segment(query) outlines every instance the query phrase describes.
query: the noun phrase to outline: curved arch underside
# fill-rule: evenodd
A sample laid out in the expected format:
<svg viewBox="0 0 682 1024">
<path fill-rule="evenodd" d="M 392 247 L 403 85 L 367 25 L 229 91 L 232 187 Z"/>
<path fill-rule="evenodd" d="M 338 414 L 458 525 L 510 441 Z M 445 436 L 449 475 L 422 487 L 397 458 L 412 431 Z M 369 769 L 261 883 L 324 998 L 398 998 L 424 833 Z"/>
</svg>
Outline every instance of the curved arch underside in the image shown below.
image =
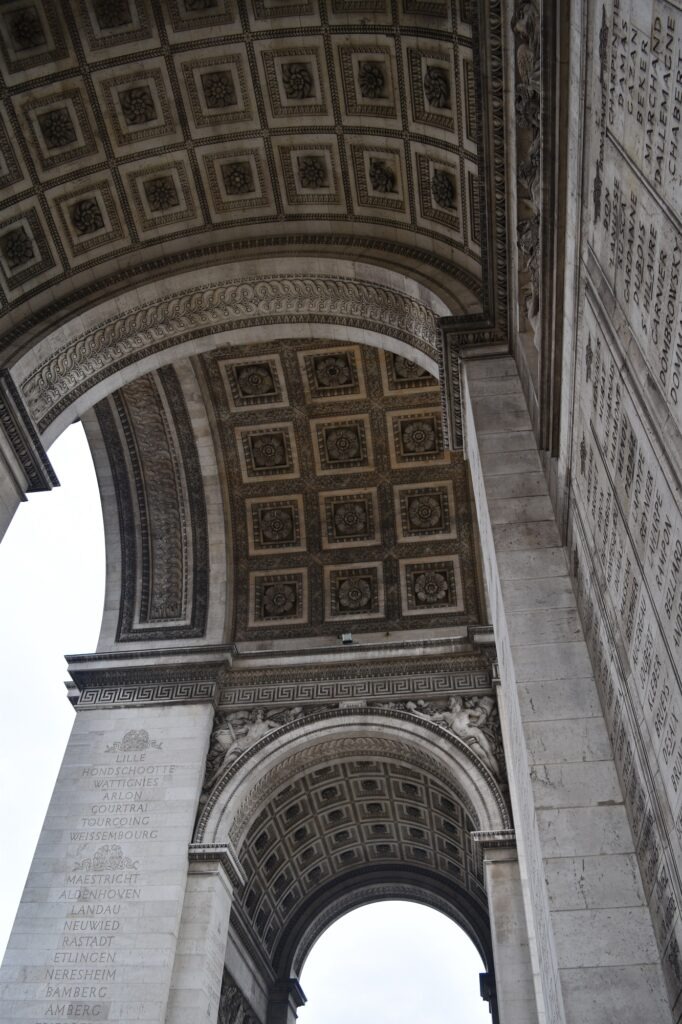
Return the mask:
<svg viewBox="0 0 682 1024">
<path fill-rule="evenodd" d="M 5 350 L 12 361 L 30 342 L 100 299 L 145 280 L 161 280 L 177 267 L 243 263 L 256 253 L 330 255 L 395 268 L 433 286 L 458 317 L 505 320 L 504 154 L 502 135 L 501 35 L 498 4 L 322 0 L 280 4 L 128 0 L 113 7 L 93 1 L 68 3 L 46 2 L 0 10 L 0 63 L 7 89 L 0 120 L 3 163 L 0 167 L 0 300 Z"/>
<path fill-rule="evenodd" d="M 448 733 L 412 714 L 378 706 L 361 715 L 351 708 L 296 718 L 302 709 L 287 712 L 294 720 L 258 743 L 213 786 L 197 826 L 196 842 L 232 844 L 246 880 L 234 900 L 237 931 L 248 948 L 265 957 L 269 970 L 281 978 L 297 975 L 310 947 L 323 929 L 348 909 L 373 900 L 401 896 L 419 900 L 441 909 L 464 927 L 488 964 L 492 960 L 481 856 L 472 833 L 509 827 L 509 814 L 499 781 L 487 774 L 470 749 Z M 239 716 L 231 715 L 235 729 Z"/>
<path fill-rule="evenodd" d="M 272 329 L 257 343 L 217 348 L 135 379 L 95 407 L 97 419 L 86 417 L 102 487 L 110 562 L 121 568 L 109 574 L 107 608 L 100 646 L 195 639 L 251 645 L 316 636 L 338 637 L 339 632 L 412 634 L 472 626 L 484 618 L 468 476 L 462 455 L 444 448 L 438 382 L 422 366 L 393 352 L 328 338 L 282 338 Z"/>
</svg>

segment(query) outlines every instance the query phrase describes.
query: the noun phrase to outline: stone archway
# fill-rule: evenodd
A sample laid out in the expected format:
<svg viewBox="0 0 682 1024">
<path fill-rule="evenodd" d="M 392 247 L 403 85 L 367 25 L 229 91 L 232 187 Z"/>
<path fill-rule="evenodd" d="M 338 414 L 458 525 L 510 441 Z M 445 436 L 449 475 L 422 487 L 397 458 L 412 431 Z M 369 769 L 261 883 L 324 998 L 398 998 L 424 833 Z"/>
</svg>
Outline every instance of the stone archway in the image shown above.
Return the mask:
<svg viewBox="0 0 682 1024">
<path fill-rule="evenodd" d="M 446 702 L 407 702 L 401 706 L 350 707 L 307 713 L 299 708 L 265 719 L 273 729 L 240 754 L 244 740 L 232 747 L 237 759 L 212 776 L 191 849 L 202 870 L 229 857 L 231 872 L 243 872 L 244 883 L 233 896 L 229 932 L 237 937 L 228 943 L 223 990 L 266 993 L 267 1020 L 293 1020 L 293 1004 L 302 997 L 297 980 L 306 953 L 323 928 L 349 909 L 377 898 L 408 897 L 442 910 L 465 930 L 486 963 L 491 1006 L 495 1006 L 495 975 L 491 931 L 500 925 L 489 918 L 481 839 L 514 846 L 502 778 L 492 774 L 477 752 L 475 737 L 467 741 L 455 733 L 440 709 Z M 228 724 L 223 715 L 214 733 L 217 742 Z M 505 964 L 501 963 L 501 987 L 506 988 Z M 232 714 L 235 730 L 240 716 Z"/>
</svg>

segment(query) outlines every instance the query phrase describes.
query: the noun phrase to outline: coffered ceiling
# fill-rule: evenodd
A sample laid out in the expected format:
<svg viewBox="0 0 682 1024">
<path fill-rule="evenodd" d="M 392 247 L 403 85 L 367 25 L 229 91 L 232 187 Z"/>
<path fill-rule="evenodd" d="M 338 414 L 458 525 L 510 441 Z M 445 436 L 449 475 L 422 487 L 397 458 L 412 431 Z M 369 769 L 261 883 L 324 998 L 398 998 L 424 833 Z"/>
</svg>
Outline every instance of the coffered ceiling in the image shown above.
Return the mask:
<svg viewBox="0 0 682 1024">
<path fill-rule="evenodd" d="M 4 80 L 0 119 L 0 315 L 20 306 L 9 341 L 37 324 L 57 321 L 67 304 L 85 305 L 93 294 L 126 287 L 130 279 L 164 274 L 170 265 L 191 260 L 206 264 L 246 258 L 251 252 L 324 250 L 371 259 L 427 278 L 458 314 L 491 316 L 491 296 L 504 297 L 498 269 L 504 262 L 503 151 L 496 120 L 500 110 L 498 63 L 499 25 L 494 7 L 457 0 L 248 0 L 69 0 L 11 0 L 0 7 L 0 69 Z M 493 89 L 484 96 L 483 78 Z"/>
<path fill-rule="evenodd" d="M 227 620 L 212 640 L 263 641 L 321 635 L 335 636 L 344 631 L 377 633 L 473 625 L 483 618 L 469 484 L 463 456 L 443 448 L 438 382 L 425 369 L 395 353 L 333 340 L 274 338 L 270 341 L 220 348 L 137 379 L 96 407 L 114 488 L 106 486 L 96 443 L 111 548 L 120 536 L 121 575 L 110 573 L 111 604 L 120 606 L 115 641 L 167 640 L 206 636 L 208 603 L 227 610 Z M 212 472 L 204 454 L 209 445 L 214 453 L 220 492 L 211 493 Z M 222 512 L 209 513 L 219 501 Z"/>
</svg>

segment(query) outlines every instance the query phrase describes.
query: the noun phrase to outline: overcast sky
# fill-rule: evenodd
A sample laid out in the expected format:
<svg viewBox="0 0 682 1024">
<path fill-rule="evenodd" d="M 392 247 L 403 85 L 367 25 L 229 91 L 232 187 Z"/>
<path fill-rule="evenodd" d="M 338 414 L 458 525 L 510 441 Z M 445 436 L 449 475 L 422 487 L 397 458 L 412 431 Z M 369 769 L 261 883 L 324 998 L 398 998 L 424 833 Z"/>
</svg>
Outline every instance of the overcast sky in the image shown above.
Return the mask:
<svg viewBox="0 0 682 1024">
<path fill-rule="evenodd" d="M 67 676 L 63 654 L 94 651 L 102 612 L 104 580 L 104 543 L 96 478 L 82 428 L 75 424 L 56 441 L 49 454 L 62 486 L 51 492 L 33 495 L 21 506 L 0 547 L 0 645 L 2 656 L 2 713 L 0 717 L 0 874 L 0 957 L 4 950 L 73 720 L 63 683 Z M 414 904 L 390 902 L 364 907 L 341 919 L 325 933 L 308 957 L 301 980 L 309 1002 L 299 1015 L 300 1024 L 411 1024 L 422 1019 L 432 1024 L 489 1024 L 488 1008 L 478 993 L 478 974 L 484 968 L 472 944 L 452 922 L 436 912 Z"/>
</svg>

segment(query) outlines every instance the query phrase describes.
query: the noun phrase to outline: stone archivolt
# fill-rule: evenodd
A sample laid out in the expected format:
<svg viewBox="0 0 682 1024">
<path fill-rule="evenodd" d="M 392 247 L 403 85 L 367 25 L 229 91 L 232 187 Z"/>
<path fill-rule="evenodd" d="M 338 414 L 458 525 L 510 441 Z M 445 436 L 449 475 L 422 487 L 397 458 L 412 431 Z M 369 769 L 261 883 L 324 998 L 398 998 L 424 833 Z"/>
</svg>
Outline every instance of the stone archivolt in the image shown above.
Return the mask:
<svg viewBox="0 0 682 1024">
<path fill-rule="evenodd" d="M 425 726 L 464 753 L 476 777 L 485 781 L 502 828 L 509 821 L 500 784 L 488 771 L 481 750 L 499 750 L 501 743 L 494 697 L 484 694 L 460 700 L 444 699 L 378 703 L 363 708 L 338 706 L 291 707 L 232 712 L 218 716 L 208 759 L 206 784 L 209 795 L 196 831 L 197 843 L 216 842 L 229 826 L 220 807 L 232 806 L 229 834 L 247 879 L 235 906 L 236 926 L 277 968 L 288 938 L 306 925 L 312 903 L 320 903 L 314 919 L 330 901 L 321 894 L 351 878 L 353 892 L 401 867 L 403 884 L 413 876 L 414 891 L 424 891 L 423 873 L 443 881 L 451 903 L 486 946 L 486 902 L 479 855 L 470 836 L 491 813 L 473 805 L 464 773 L 459 779 L 438 755 L 429 751 L 420 732 Z M 246 773 L 251 780 L 237 808 L 222 795 L 231 780 Z M 453 704 L 467 711 L 466 729 L 453 716 Z M 333 725 L 334 733 L 320 742 L 320 726 Z M 264 773 L 260 766 L 265 759 L 276 763 Z M 297 734 L 308 736 L 302 749 Z"/>
</svg>

